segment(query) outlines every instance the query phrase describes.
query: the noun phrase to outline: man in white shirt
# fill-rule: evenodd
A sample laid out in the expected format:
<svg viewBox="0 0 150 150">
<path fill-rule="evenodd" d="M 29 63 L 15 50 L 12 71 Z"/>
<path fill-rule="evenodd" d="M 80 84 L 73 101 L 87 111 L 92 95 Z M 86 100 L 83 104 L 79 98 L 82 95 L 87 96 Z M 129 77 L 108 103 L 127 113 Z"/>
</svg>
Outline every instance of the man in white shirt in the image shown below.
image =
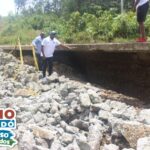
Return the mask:
<svg viewBox="0 0 150 150">
<path fill-rule="evenodd" d="M 43 58 L 43 67 L 42 69 L 43 73 L 43 77 L 47 76 L 46 75 L 46 70 L 48 66 L 48 71 L 49 75 L 51 75 L 53 66 L 53 55 L 56 47 L 59 46 L 65 49 L 68 48 L 66 49 L 70 49 L 70 48 L 62 44 L 61 43 L 61 42 L 56 39 L 56 33 L 57 32 L 54 31 L 50 32 L 50 36 L 46 37 L 42 42 L 41 55 Z"/>
<path fill-rule="evenodd" d="M 145 29 L 144 24 L 146 17 L 149 7 L 149 0 L 135 0 L 134 7 L 136 9 L 137 17 L 137 21 L 139 24 L 140 36 L 137 40 L 137 42 L 146 42 L 147 40 L 145 33 Z"/>
<path fill-rule="evenodd" d="M 35 38 L 32 42 L 33 46 L 35 47 L 35 51 L 38 62 L 39 70 L 42 70 L 42 64 L 41 51 L 41 45 L 43 40 L 45 36 L 44 32 L 41 32 L 41 34 Z"/>
</svg>

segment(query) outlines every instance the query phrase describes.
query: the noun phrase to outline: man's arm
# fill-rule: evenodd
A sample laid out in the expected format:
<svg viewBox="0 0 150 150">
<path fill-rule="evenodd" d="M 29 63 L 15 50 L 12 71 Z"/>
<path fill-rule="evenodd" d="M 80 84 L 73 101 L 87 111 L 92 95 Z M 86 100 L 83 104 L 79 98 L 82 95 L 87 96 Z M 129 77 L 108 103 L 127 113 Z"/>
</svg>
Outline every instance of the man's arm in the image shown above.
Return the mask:
<svg viewBox="0 0 150 150">
<path fill-rule="evenodd" d="M 32 44 L 37 50 L 38 46 L 39 40 L 40 39 L 36 38 L 32 41 Z"/>
<path fill-rule="evenodd" d="M 54 39 L 56 43 L 56 47 L 59 47 L 63 49 L 70 49 L 71 51 L 71 48 L 63 44 L 58 40 L 56 38 Z"/>
<path fill-rule="evenodd" d="M 36 40 L 35 38 L 32 42 L 32 44 L 35 48 L 36 44 L 35 42 Z"/>
<path fill-rule="evenodd" d="M 61 44 L 58 46 L 64 49 L 71 49 L 71 48 L 63 44 Z"/>
<path fill-rule="evenodd" d="M 136 10 L 136 7 L 140 1 L 141 0 L 135 0 L 134 5 L 134 10 Z"/>
<path fill-rule="evenodd" d="M 42 44 L 41 51 L 44 58 L 45 58 L 44 50 L 44 46 Z"/>
</svg>

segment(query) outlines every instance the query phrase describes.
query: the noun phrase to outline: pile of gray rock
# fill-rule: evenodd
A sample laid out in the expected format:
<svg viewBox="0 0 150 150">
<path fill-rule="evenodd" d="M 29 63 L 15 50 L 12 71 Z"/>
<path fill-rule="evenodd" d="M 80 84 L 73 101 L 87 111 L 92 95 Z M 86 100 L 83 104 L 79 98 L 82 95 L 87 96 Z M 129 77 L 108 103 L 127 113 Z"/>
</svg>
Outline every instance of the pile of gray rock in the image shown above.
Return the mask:
<svg viewBox="0 0 150 150">
<path fill-rule="evenodd" d="M 83 83 L 71 80 L 63 76 L 59 76 L 55 71 L 50 77 L 43 78 L 41 73 L 36 71 L 35 68 L 27 65 L 20 65 L 19 61 L 15 59 L 12 55 L 0 52 L 0 104 L 1 108 L 5 108 L 10 107 L 16 110 L 17 114 L 17 128 L 15 131 L 18 144 L 12 149 L 15 150 L 150 150 L 150 109 L 141 108 L 135 107 L 119 101 L 124 96 L 116 93 L 115 99 L 113 94 L 111 97 L 111 92 L 104 89 L 93 86 L 89 83 Z M 132 99 L 127 97 L 126 97 L 126 99 Z"/>
</svg>

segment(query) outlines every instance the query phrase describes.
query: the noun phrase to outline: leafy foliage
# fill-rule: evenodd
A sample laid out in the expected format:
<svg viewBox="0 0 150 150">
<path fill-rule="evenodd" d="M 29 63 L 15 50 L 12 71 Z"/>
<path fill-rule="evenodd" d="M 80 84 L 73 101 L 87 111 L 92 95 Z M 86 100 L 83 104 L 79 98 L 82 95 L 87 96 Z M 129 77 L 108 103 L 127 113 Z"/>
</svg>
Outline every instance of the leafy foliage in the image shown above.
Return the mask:
<svg viewBox="0 0 150 150">
<path fill-rule="evenodd" d="M 137 26 L 135 14 L 131 12 L 128 13 L 119 15 L 116 17 L 114 19 L 112 26 L 113 29 L 112 30 L 114 34 L 115 37 L 121 37 L 125 38 L 132 37 L 134 34 L 134 37 L 137 33 Z"/>
<path fill-rule="evenodd" d="M 70 43 L 76 43 L 99 42 L 106 42 L 115 41 L 120 39 L 124 42 L 124 39 L 131 39 L 136 37 L 138 32 L 137 27 L 136 17 L 134 12 L 130 11 L 132 5 L 130 0 L 125 1 L 124 5 L 126 12 L 120 15 L 120 0 L 104 0 L 106 1 L 100 0 L 23 0 L 15 0 L 16 7 L 19 13 L 13 16 L 11 15 L 5 18 L 0 18 L 0 36 L 1 38 L 0 43 L 5 44 L 10 44 L 15 42 L 18 36 L 20 37 L 23 44 L 31 43 L 32 39 L 36 36 L 42 31 L 46 32 L 48 36 L 49 31 L 54 30 L 58 32 L 59 39 L 65 42 Z M 147 33 L 150 37 L 150 16 L 148 14 L 145 24 Z"/>
</svg>

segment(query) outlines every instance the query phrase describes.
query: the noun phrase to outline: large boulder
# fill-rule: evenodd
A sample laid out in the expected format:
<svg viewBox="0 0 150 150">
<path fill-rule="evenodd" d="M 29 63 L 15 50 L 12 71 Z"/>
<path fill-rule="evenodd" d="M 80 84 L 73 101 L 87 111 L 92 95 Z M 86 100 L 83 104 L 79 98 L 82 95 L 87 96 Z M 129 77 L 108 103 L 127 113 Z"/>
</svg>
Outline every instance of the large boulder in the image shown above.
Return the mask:
<svg viewBox="0 0 150 150">
<path fill-rule="evenodd" d="M 138 139 L 142 138 L 143 137 L 149 136 L 150 134 L 150 125 L 145 125 L 138 122 L 121 121 L 120 121 L 118 120 L 119 121 L 115 121 L 115 123 L 112 123 L 112 128 L 114 133 L 117 134 L 122 135 L 126 140 L 129 144 L 131 148 L 136 148 L 137 143 Z"/>
</svg>

